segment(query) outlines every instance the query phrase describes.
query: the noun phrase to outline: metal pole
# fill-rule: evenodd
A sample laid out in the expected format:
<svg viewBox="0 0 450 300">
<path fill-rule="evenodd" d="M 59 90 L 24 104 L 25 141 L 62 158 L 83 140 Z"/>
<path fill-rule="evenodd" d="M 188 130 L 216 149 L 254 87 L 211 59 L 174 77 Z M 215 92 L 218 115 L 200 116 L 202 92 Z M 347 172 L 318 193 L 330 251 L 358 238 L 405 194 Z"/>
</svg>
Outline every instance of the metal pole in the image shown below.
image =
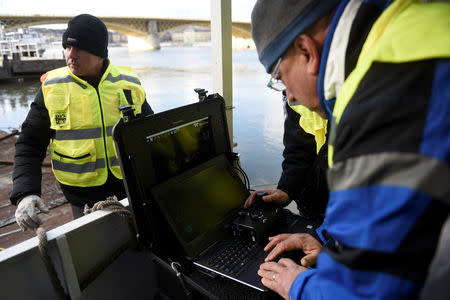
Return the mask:
<svg viewBox="0 0 450 300">
<path fill-rule="evenodd" d="M 232 75 L 232 29 L 231 6 L 231 0 L 211 0 L 211 36 L 212 58 L 212 64 L 213 68 L 212 72 L 213 78 L 213 92 L 221 94 L 225 98 L 226 114 L 231 145 L 233 145 L 233 101 L 232 96 L 233 92 Z"/>
</svg>

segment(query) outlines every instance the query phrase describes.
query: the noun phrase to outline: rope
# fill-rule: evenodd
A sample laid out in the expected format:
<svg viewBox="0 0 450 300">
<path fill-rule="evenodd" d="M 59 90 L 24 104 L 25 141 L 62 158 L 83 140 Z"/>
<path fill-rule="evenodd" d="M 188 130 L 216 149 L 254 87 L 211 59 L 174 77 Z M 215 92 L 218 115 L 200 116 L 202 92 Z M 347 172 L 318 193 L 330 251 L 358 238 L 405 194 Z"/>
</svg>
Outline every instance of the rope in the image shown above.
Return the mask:
<svg viewBox="0 0 450 300">
<path fill-rule="evenodd" d="M 38 247 L 45 266 L 50 277 L 51 281 L 53 287 L 55 292 L 59 299 L 63 300 L 70 299 L 69 295 L 66 294 L 64 289 L 62 286 L 54 266 L 50 257 L 48 253 L 48 247 L 46 233 L 45 229 L 43 227 L 39 227 L 36 231 L 39 240 Z"/>
<path fill-rule="evenodd" d="M 118 214 L 127 221 L 131 236 L 130 245 L 133 249 L 136 249 L 138 244 L 136 237 L 137 235 L 133 219 L 133 214 L 127 209 L 118 201 L 116 196 L 106 197 L 106 200 L 95 203 L 91 209 L 86 203 L 84 210 L 84 214 L 86 215 L 92 212 L 99 210 L 108 210 Z"/>
<path fill-rule="evenodd" d="M 51 280 L 52 285 L 56 294 L 60 300 L 71 300 L 70 296 L 66 294 L 54 266 L 50 256 L 48 253 L 48 246 L 46 234 L 46 230 L 42 227 L 39 227 L 36 231 L 37 236 L 39 241 L 38 246 L 41 256 Z M 118 214 L 122 217 L 126 219 L 131 233 L 130 247 L 137 248 L 136 230 L 134 226 L 132 213 L 128 210 L 119 202 L 115 196 L 109 197 L 104 201 L 100 201 L 94 204 L 93 208 L 89 208 L 86 204 L 84 211 L 85 215 L 97 210 L 109 210 Z M 119 249 L 121 253 L 124 249 Z M 103 268 L 101 270 L 94 273 L 99 273 Z"/>
</svg>

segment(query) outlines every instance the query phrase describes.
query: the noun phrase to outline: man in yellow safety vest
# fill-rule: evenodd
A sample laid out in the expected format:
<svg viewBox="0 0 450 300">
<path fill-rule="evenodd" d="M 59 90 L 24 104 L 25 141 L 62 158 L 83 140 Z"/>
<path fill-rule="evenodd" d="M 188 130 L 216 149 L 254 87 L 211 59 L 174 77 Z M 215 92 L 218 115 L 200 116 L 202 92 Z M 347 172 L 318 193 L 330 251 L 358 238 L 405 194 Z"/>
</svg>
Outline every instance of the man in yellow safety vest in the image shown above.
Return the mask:
<svg viewBox="0 0 450 300">
<path fill-rule="evenodd" d="M 138 77 L 128 68 L 114 66 L 108 58 L 108 32 L 104 23 L 96 17 L 88 14 L 82 14 L 71 19 L 63 35 L 62 44 L 65 50 L 66 67 L 50 71 L 41 77 L 42 85 L 36 96 L 26 119 L 22 125 L 22 130 L 16 145 L 13 180 L 13 189 L 10 196 L 11 202 L 17 205 L 15 216 L 18 224 L 24 230 L 38 227 L 41 221 L 34 211 L 36 207 L 46 213 L 47 209 L 41 198 L 41 164 L 50 142 L 52 169 L 61 186 L 64 195 L 71 204 L 74 217 L 82 216 L 84 204 L 90 205 L 114 195 L 119 199 L 126 197 L 118 159 L 112 135 L 112 128 L 121 116 L 118 106 L 131 105 L 137 114 L 148 115 L 154 113 L 146 100 L 145 92 Z"/>
</svg>

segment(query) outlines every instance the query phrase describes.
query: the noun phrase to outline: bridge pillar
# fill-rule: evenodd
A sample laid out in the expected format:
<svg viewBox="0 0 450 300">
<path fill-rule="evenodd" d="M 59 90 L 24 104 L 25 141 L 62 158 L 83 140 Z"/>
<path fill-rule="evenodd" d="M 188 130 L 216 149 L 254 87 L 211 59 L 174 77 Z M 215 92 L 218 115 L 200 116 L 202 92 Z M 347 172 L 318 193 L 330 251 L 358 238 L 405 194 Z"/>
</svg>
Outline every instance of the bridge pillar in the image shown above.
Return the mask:
<svg viewBox="0 0 450 300">
<path fill-rule="evenodd" d="M 160 39 L 159 35 L 157 31 L 157 21 L 152 20 L 147 23 L 148 36 L 144 37 L 138 37 L 128 36 L 128 46 L 130 51 L 145 51 L 160 50 Z"/>
<path fill-rule="evenodd" d="M 156 20 L 150 20 L 147 25 L 149 35 L 147 38 L 148 43 L 152 46 L 152 50 L 159 50 L 160 48 L 160 38 L 158 32 L 158 25 Z"/>
<path fill-rule="evenodd" d="M 160 39 L 159 34 L 155 33 L 150 33 L 146 40 L 150 46 L 151 49 L 149 50 L 159 50 L 160 48 Z"/>
</svg>

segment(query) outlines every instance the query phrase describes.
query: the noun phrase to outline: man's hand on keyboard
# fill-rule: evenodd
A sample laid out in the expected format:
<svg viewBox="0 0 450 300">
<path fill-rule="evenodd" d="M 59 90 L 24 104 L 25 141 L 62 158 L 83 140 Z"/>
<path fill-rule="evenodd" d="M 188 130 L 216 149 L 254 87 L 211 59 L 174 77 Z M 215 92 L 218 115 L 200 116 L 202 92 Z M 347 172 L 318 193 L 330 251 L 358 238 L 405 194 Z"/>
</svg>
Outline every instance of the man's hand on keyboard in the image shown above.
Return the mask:
<svg viewBox="0 0 450 300">
<path fill-rule="evenodd" d="M 312 235 L 304 233 L 297 233 L 295 234 L 281 234 L 273 237 L 269 237 L 269 242 L 264 249 L 266 251 L 270 251 L 265 260 L 267 262 L 272 261 L 285 251 L 298 250 L 302 251 L 306 254 L 301 260 L 301 265 L 307 267 L 315 264 L 320 250 L 322 246 Z"/>
<path fill-rule="evenodd" d="M 291 286 L 298 274 L 309 270 L 306 268 L 298 265 L 291 260 L 286 258 L 282 258 L 277 262 L 266 262 L 261 265 L 258 274 L 261 278 L 262 284 L 268 288 L 276 292 L 285 299 L 289 299 L 289 291 Z"/>
</svg>

